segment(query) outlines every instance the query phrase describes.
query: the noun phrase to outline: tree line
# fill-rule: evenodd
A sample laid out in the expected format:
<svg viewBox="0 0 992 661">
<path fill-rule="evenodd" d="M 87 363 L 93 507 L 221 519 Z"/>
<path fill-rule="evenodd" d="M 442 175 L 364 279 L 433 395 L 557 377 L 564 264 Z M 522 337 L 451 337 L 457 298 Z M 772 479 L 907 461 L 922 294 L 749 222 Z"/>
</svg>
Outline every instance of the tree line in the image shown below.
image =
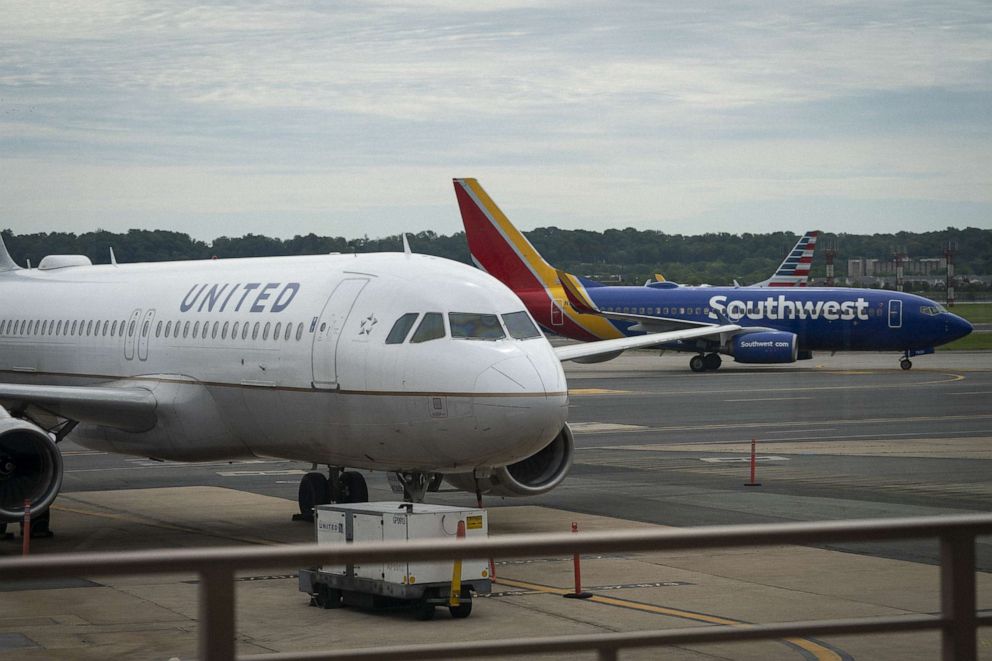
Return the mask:
<svg viewBox="0 0 992 661">
<path fill-rule="evenodd" d="M 729 284 L 735 279 L 744 284 L 767 278 L 799 238 L 787 232 L 685 235 L 630 228 L 595 231 L 543 227 L 524 233 L 549 262 L 570 272 L 617 283 L 638 284 L 658 273 L 675 282 Z M 47 254 L 84 254 L 95 264 L 109 262 L 109 247 L 113 247 L 118 263 L 134 262 L 338 253 L 359 253 L 402 250 L 401 235 L 372 239 L 319 236 L 314 233 L 282 239 L 253 234 L 237 237 L 220 236 L 208 243 L 171 230 L 133 230 L 121 234 L 100 230 L 79 234 L 62 232 L 17 234 L 5 229 L 1 234 L 13 259 L 23 266 L 29 261 L 35 265 Z M 842 279 L 847 273 L 847 258 L 861 257 L 889 260 L 896 251 L 913 258 L 940 257 L 949 244 L 954 247 L 957 274 L 992 274 L 992 229 L 950 228 L 938 231 L 885 234 L 820 234 L 812 275 L 817 280 L 825 275 L 825 249 L 831 247 L 835 252 L 835 275 Z M 471 263 L 463 232 L 441 236 L 430 230 L 408 235 L 413 251 Z"/>
</svg>

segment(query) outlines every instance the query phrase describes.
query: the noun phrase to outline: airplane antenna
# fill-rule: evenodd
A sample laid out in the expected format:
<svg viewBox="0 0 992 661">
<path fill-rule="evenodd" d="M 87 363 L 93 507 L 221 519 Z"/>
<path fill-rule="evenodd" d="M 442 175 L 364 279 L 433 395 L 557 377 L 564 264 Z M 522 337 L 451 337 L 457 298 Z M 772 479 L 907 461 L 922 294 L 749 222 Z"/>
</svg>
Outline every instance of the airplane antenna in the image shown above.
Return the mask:
<svg viewBox="0 0 992 661">
<path fill-rule="evenodd" d="M 11 257 L 1 236 L 0 237 L 0 271 L 6 271 L 19 270 L 20 268 Z"/>
<path fill-rule="evenodd" d="M 109 247 L 110 261 L 111 265 L 116 266 L 117 266 L 118 263 L 117 263 L 113 247 L 111 246 Z"/>
<path fill-rule="evenodd" d="M 408 255 L 412 254 L 408 239 L 408 236 L 406 232 L 402 233 L 402 237 L 404 253 Z"/>
</svg>

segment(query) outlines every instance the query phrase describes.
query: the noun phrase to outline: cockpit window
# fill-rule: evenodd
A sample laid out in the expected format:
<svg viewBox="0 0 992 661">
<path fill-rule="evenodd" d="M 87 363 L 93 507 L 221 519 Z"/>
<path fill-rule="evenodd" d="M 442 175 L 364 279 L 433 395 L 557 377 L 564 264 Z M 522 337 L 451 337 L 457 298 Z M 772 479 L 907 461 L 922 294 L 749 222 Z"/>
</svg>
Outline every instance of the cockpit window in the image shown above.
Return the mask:
<svg viewBox="0 0 992 661">
<path fill-rule="evenodd" d="M 941 313 L 942 309 L 938 306 L 921 306 L 920 309 L 921 313 L 931 316 L 935 316 Z"/>
<path fill-rule="evenodd" d="M 459 338 L 489 340 L 497 340 L 505 338 L 505 334 L 497 316 L 493 314 L 483 314 L 451 312 L 449 318 L 453 338 Z"/>
<path fill-rule="evenodd" d="M 522 340 L 537 337 L 541 337 L 541 333 L 535 325 L 526 311 L 521 311 L 502 315 L 502 318 L 511 337 Z"/>
<path fill-rule="evenodd" d="M 406 313 L 397 320 L 390 331 L 385 342 L 387 344 L 402 344 L 420 313 Z"/>
<path fill-rule="evenodd" d="M 443 316 L 441 313 L 426 313 L 410 341 L 413 343 L 418 343 L 445 337 L 445 332 Z"/>
</svg>

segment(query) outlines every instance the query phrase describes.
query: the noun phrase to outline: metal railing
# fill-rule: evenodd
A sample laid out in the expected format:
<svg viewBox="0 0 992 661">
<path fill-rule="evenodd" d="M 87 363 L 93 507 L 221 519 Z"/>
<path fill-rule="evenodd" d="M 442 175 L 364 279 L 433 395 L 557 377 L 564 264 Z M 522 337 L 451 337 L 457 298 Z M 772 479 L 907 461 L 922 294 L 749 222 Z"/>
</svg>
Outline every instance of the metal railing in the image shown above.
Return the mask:
<svg viewBox="0 0 992 661">
<path fill-rule="evenodd" d="M 361 659 L 406 660 L 445 657 L 479 657 L 595 650 L 603 660 L 617 659 L 620 650 L 676 644 L 762 640 L 795 637 L 940 630 L 942 639 L 942 659 L 960 661 L 977 659 L 977 627 L 992 625 L 992 616 L 976 614 L 975 537 L 992 534 L 992 515 L 961 515 L 957 516 L 779 524 L 720 526 L 679 529 L 649 529 L 581 534 L 514 535 L 454 542 L 426 540 L 387 544 L 358 543 L 338 546 L 290 545 L 279 547 L 230 547 L 217 549 L 70 554 L 0 559 L 0 580 L 176 573 L 199 574 L 199 657 L 219 661 L 235 660 L 235 574 L 240 571 L 370 562 L 526 557 L 556 554 L 587 554 L 656 551 L 936 538 L 940 543 L 940 581 L 941 607 L 939 615 L 916 615 L 751 625 L 724 625 L 640 632 L 500 640 L 319 652 L 281 653 L 241 656 L 246 661 L 280 661 L 326 659 Z"/>
</svg>

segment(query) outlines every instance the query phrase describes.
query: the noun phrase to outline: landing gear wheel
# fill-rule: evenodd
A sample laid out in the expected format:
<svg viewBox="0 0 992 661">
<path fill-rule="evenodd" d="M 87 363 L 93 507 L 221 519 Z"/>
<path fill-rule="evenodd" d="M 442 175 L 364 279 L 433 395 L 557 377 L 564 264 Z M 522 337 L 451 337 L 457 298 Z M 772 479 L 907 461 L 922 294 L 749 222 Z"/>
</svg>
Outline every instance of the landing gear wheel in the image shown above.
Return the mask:
<svg viewBox="0 0 992 661">
<path fill-rule="evenodd" d="M 330 503 L 330 487 L 327 479 L 322 473 L 310 472 L 303 476 L 300 482 L 298 494 L 298 500 L 300 511 L 299 519 L 312 522 L 314 518 L 314 508 L 318 505 Z"/>
<path fill-rule="evenodd" d="M 321 608 L 328 609 L 334 609 L 342 607 L 342 593 L 340 589 L 333 588 L 320 583 L 317 587 L 317 592 L 314 598 L 316 605 Z"/>
<path fill-rule="evenodd" d="M 719 354 L 715 353 L 710 353 L 705 356 L 703 360 L 704 364 L 704 368 L 707 370 L 717 370 L 721 366 L 722 360 Z"/>
<path fill-rule="evenodd" d="M 470 598 L 462 598 L 458 606 L 450 606 L 448 607 L 451 617 L 455 619 L 461 619 L 466 618 L 471 614 L 472 608 L 472 602 Z"/>
<path fill-rule="evenodd" d="M 900 366 L 902 370 L 907 370 L 911 369 L 912 365 L 911 360 L 907 358 L 903 358 L 900 362 Z"/>
<path fill-rule="evenodd" d="M 340 502 L 347 503 L 362 503 L 368 501 L 368 490 L 366 482 L 362 474 L 355 471 L 346 471 L 341 474 L 342 497 Z"/>
<path fill-rule="evenodd" d="M 696 355 L 691 358 L 689 364 L 691 370 L 695 372 L 702 372 L 706 370 L 705 357 L 702 355 Z"/>
</svg>

